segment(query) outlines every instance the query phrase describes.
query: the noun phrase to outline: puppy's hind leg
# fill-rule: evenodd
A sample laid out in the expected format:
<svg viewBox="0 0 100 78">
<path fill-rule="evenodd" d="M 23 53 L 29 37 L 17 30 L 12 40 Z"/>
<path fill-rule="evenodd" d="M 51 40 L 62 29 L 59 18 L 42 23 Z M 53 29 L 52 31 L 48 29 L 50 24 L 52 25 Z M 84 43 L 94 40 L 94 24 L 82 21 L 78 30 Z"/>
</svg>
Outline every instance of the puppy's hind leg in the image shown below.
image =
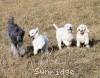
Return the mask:
<svg viewBox="0 0 100 78">
<path fill-rule="evenodd" d="M 56 33 L 56 37 L 58 44 L 59 49 L 62 49 L 61 44 L 62 41 L 60 36 Z"/>
<path fill-rule="evenodd" d="M 12 43 L 11 44 L 11 48 L 13 52 L 13 54 L 15 58 L 19 58 L 19 54 L 16 46 Z"/>
<path fill-rule="evenodd" d="M 58 45 L 59 49 L 62 49 L 61 44 L 61 40 L 56 40 L 58 41 Z"/>
<path fill-rule="evenodd" d="M 46 53 L 44 54 L 48 54 L 49 53 L 48 48 L 48 44 L 46 44 L 45 46 L 44 44 L 43 51 Z"/>
</svg>

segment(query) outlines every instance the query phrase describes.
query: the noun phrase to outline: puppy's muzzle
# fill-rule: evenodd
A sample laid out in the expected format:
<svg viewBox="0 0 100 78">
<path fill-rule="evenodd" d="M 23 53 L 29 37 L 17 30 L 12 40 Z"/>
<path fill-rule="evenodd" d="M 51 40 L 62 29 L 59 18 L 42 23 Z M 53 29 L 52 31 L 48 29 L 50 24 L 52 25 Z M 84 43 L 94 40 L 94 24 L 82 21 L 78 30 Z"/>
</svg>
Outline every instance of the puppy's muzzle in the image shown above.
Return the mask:
<svg viewBox="0 0 100 78">
<path fill-rule="evenodd" d="M 82 34 L 84 34 L 84 30 L 80 30 L 80 34 L 84 35 Z"/>
<path fill-rule="evenodd" d="M 71 33 L 72 33 L 72 29 L 71 27 L 67 30 Z"/>
<path fill-rule="evenodd" d="M 28 35 L 33 41 L 35 38 L 36 37 L 32 36 Z"/>
</svg>

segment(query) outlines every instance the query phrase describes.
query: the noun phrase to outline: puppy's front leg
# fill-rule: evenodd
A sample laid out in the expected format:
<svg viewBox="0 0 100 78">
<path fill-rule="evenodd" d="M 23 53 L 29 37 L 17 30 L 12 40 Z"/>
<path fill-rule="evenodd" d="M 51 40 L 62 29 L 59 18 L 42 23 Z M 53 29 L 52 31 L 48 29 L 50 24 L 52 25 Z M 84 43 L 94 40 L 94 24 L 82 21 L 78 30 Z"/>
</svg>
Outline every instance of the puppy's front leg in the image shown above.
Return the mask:
<svg viewBox="0 0 100 78">
<path fill-rule="evenodd" d="M 19 58 L 19 54 L 17 48 L 16 47 L 12 42 L 11 44 L 11 48 L 13 52 L 13 54 L 15 58 Z"/>
<path fill-rule="evenodd" d="M 85 42 L 86 47 L 89 48 L 90 48 L 89 44 L 89 40 L 88 38 Z"/>
<path fill-rule="evenodd" d="M 25 48 L 24 50 L 23 46 L 22 46 L 18 48 L 19 52 L 20 55 L 24 55 L 25 53 Z"/>
<path fill-rule="evenodd" d="M 86 47 L 89 48 L 91 47 L 87 44 Z"/>
<path fill-rule="evenodd" d="M 59 49 L 63 49 L 61 47 L 61 42 L 59 42 L 58 45 Z"/>
<path fill-rule="evenodd" d="M 80 42 L 81 41 L 77 40 L 77 46 L 76 44 L 77 48 L 80 48 Z"/>
<path fill-rule="evenodd" d="M 70 48 L 71 43 L 65 40 L 63 42 L 67 47 L 69 50 Z"/>
<path fill-rule="evenodd" d="M 38 49 L 34 47 L 34 49 L 33 54 L 36 55 L 37 55 Z"/>
</svg>

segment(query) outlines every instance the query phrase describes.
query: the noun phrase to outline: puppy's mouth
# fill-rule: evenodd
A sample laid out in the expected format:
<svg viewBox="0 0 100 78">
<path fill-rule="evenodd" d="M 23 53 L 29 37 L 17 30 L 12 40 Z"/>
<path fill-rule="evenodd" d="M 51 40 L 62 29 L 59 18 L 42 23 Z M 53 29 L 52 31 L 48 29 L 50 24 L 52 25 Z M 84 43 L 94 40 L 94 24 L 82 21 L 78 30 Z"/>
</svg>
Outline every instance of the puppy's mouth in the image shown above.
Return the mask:
<svg viewBox="0 0 100 78">
<path fill-rule="evenodd" d="M 36 38 L 34 36 L 30 36 L 29 34 L 29 37 L 33 40 Z"/>
<path fill-rule="evenodd" d="M 71 33 L 72 33 L 72 29 L 68 29 L 68 32 Z"/>
<path fill-rule="evenodd" d="M 82 31 L 80 31 L 80 34 L 83 35 L 85 33 Z"/>
</svg>

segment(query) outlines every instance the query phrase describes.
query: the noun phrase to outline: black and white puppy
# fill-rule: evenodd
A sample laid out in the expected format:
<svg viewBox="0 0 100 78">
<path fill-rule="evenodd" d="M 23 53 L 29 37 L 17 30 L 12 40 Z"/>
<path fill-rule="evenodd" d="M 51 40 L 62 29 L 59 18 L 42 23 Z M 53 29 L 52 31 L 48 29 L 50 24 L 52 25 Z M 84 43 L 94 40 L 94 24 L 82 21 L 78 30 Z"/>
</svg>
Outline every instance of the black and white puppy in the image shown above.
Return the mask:
<svg viewBox="0 0 100 78">
<path fill-rule="evenodd" d="M 25 52 L 25 51 L 22 46 L 23 46 L 23 42 L 24 34 L 25 34 L 24 30 L 21 29 L 18 25 L 14 23 L 14 17 L 12 16 L 10 16 L 8 20 L 7 29 L 7 35 L 9 40 L 11 44 L 11 48 L 13 52 L 14 57 L 18 58 L 19 56 L 24 54 Z"/>
</svg>

